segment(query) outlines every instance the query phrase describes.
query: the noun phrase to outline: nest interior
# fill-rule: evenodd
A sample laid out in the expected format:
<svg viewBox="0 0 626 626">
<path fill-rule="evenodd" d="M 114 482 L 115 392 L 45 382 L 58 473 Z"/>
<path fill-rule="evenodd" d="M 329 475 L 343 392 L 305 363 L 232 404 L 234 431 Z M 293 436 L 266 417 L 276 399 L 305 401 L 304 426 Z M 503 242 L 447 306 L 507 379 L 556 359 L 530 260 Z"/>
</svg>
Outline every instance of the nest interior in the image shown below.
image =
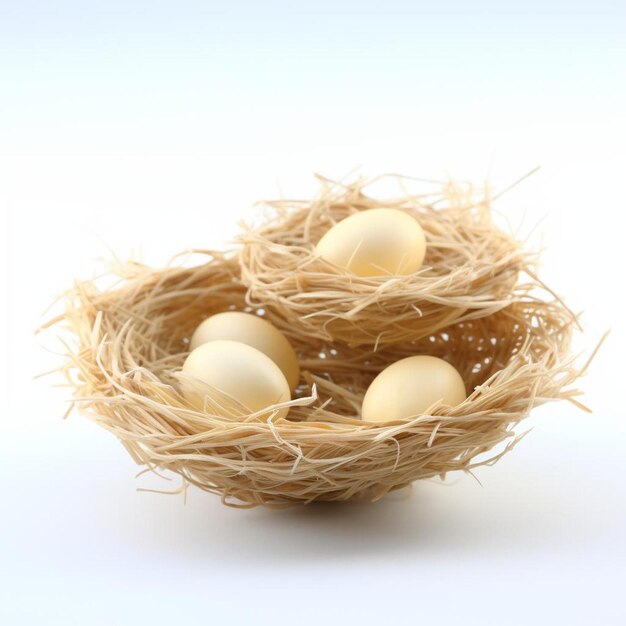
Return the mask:
<svg viewBox="0 0 626 626">
<path fill-rule="evenodd" d="M 122 282 L 113 289 L 100 290 L 91 282 L 78 283 L 68 295 L 65 314 L 54 322 L 65 325 L 72 337 L 63 371 L 75 390 L 75 404 L 120 439 L 137 463 L 154 470 L 166 469 L 181 475 L 185 482 L 221 495 L 224 502 L 238 506 L 281 505 L 318 500 L 346 500 L 360 496 L 375 499 L 410 482 L 494 462 L 517 441 L 513 428 L 537 404 L 556 399 L 574 400 L 578 392 L 571 387 L 580 373 L 567 355 L 574 318 L 558 300 L 543 300 L 530 296 L 509 303 L 487 316 L 459 321 L 399 345 L 385 345 L 376 350 L 325 340 L 293 326 L 271 302 L 255 310 L 250 307 L 237 256 L 208 252 L 207 262 L 193 268 L 173 267 L 158 270 L 132 263 L 117 269 Z M 186 355 L 191 332 L 206 315 L 227 310 L 243 310 L 277 319 L 295 348 L 302 366 L 302 377 L 287 419 L 228 418 L 196 411 L 181 394 L 178 373 Z M 467 384 L 468 400 L 456 407 L 434 406 L 426 415 L 387 424 L 366 424 L 358 419 L 362 397 L 373 377 L 391 362 L 417 352 L 444 357 L 459 369 Z"/>
<path fill-rule="evenodd" d="M 242 279 L 248 288 L 248 300 L 251 305 L 268 307 L 273 321 L 279 324 L 286 320 L 303 334 L 324 340 L 374 347 L 419 339 L 454 323 L 490 315 L 527 294 L 534 282 L 520 282 L 523 274 L 535 278 L 534 257 L 523 250 L 519 242 L 495 226 L 488 189 L 479 193 L 471 186 L 450 182 L 434 193 L 409 193 L 404 190 L 398 197 L 381 199 L 369 194 L 368 189 L 377 179 L 344 184 L 321 178 L 321 190 L 314 199 L 305 201 L 283 200 L 264 203 L 272 216 L 256 228 L 247 227 L 241 238 Z M 391 208 L 405 212 L 417 218 L 425 233 L 427 250 L 423 266 L 418 272 L 405 276 L 357 277 L 315 255 L 315 245 L 329 228 L 349 215 L 371 208 Z"/>
</svg>

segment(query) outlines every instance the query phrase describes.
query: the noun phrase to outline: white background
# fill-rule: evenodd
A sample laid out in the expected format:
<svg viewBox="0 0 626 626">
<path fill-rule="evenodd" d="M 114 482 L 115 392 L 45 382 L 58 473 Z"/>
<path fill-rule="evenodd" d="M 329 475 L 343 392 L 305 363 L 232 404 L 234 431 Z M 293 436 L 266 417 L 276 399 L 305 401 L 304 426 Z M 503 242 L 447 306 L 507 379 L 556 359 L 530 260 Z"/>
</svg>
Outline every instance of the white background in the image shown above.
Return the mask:
<svg viewBox="0 0 626 626">
<path fill-rule="evenodd" d="M 470 11 L 451 1 L 426 10 L 417 4 L 346 3 L 295 14 L 280 3 L 248 5 L 108 3 L 106 9 L 70 3 L 0 3 L 0 205 L 3 213 L 2 332 L 0 440 L 0 624 L 110 624 L 196 622 L 251 624 L 423 621 L 427 623 L 622 624 L 626 618 L 622 597 L 626 564 L 626 422 L 624 414 L 624 146 L 626 131 L 624 15 L 615 3 L 547 3 L 509 12 L 485 2 Z M 135 491 L 159 482 L 134 476 L 138 469 L 112 436 L 77 415 L 63 421 L 68 391 L 32 377 L 59 364 L 53 337 L 32 338 L 47 305 L 77 277 L 95 276 L 112 254 L 160 265 L 184 247 L 224 247 L 237 231 L 237 220 L 254 215 L 253 202 L 260 198 L 309 195 L 315 191 L 314 172 L 339 177 L 358 165 L 365 176 L 393 170 L 424 177 L 457 176 L 502 188 L 537 165 L 543 169 L 498 201 L 499 213 L 533 246 L 544 246 L 542 275 L 582 317 L 585 330 L 576 347 L 589 351 L 608 327 L 613 331 L 581 385 L 592 416 L 563 403 L 542 407 L 526 422 L 534 430 L 499 464 L 476 472 L 482 486 L 469 476 L 449 476 L 449 483 L 420 482 L 405 499 L 395 495 L 375 505 L 313 506 L 284 512 L 228 509 L 212 496 L 191 490 L 185 506 L 182 499 Z"/>
</svg>

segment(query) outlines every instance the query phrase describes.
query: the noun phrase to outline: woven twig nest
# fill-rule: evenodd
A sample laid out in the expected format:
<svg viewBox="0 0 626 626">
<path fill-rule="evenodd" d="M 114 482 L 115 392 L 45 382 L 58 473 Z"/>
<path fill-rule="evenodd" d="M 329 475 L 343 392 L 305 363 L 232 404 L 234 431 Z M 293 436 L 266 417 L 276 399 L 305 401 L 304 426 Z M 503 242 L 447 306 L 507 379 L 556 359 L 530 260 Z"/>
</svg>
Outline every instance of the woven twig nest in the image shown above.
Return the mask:
<svg viewBox="0 0 626 626">
<path fill-rule="evenodd" d="M 101 291 L 92 282 L 78 283 L 68 296 L 65 315 L 55 321 L 68 327 L 73 339 L 64 372 L 75 389 L 75 404 L 120 439 L 137 463 L 154 470 L 169 469 L 201 489 L 220 494 L 225 502 L 243 506 L 262 504 L 270 505 L 320 500 L 335 501 L 359 497 L 378 498 L 413 481 L 494 462 L 518 440 L 511 429 L 535 406 L 550 400 L 567 399 L 577 404 L 572 384 L 580 373 L 567 354 L 574 319 L 559 302 L 530 298 L 513 302 L 486 317 L 462 321 L 403 345 L 373 350 L 326 342 L 283 324 L 301 362 L 302 377 L 287 418 L 229 417 L 198 412 L 181 394 L 179 373 L 193 328 L 207 315 L 228 310 L 249 310 L 237 256 L 210 255 L 204 264 L 191 268 L 173 267 L 158 270 L 132 263 L 118 268 L 121 284 Z M 426 415 L 387 424 L 367 424 L 358 419 L 363 394 L 376 373 L 395 360 L 414 353 L 428 353 L 448 359 L 463 375 L 470 397 L 457 407 L 432 406 Z M 282 306 L 271 313 L 275 318 L 284 310 Z"/>
<path fill-rule="evenodd" d="M 381 179 L 362 180 L 346 185 L 321 178 L 321 191 L 312 201 L 280 200 L 266 203 L 273 215 L 258 228 L 248 228 L 241 238 L 242 280 L 249 289 L 248 300 L 252 306 L 270 306 L 272 321 L 285 320 L 303 334 L 323 340 L 339 340 L 353 345 L 380 346 L 420 339 L 453 323 L 487 316 L 526 296 L 533 283 L 519 282 L 522 274 L 535 278 L 532 268 L 534 260 L 513 237 L 500 230 L 493 222 L 488 191 L 476 194 L 471 186 L 450 182 L 432 193 L 416 194 L 403 192 L 399 198 L 381 200 L 365 193 L 366 188 Z M 334 224 L 357 212 L 373 208 L 389 208 L 401 210 L 415 217 L 424 230 L 427 246 L 424 264 L 418 272 L 404 276 L 359 277 L 333 265 L 315 254 L 315 245 Z"/>
</svg>

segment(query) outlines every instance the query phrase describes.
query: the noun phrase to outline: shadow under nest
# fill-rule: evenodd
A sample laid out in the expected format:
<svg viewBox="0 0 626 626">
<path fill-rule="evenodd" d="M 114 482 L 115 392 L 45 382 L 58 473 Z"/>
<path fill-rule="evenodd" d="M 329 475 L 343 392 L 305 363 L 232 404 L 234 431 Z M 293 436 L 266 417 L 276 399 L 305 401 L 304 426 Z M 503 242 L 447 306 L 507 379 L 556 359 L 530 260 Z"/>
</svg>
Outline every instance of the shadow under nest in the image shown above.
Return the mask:
<svg viewBox="0 0 626 626">
<path fill-rule="evenodd" d="M 162 468 L 181 475 L 185 482 L 221 495 L 224 502 L 237 506 L 282 505 L 319 500 L 377 499 L 414 481 L 495 462 L 519 440 L 512 429 L 533 407 L 550 400 L 567 399 L 579 406 L 572 385 L 581 373 L 567 354 L 575 318 L 559 301 L 539 299 L 529 294 L 488 316 L 454 324 L 415 341 L 383 346 L 378 351 L 304 336 L 268 308 L 253 310 L 247 304 L 238 257 L 207 252 L 207 262 L 195 267 L 171 267 L 157 270 L 135 263 L 117 268 L 121 281 L 114 289 L 100 290 L 91 282 L 78 283 L 67 297 L 65 314 L 53 322 L 66 327 L 72 337 L 63 371 L 75 390 L 75 405 L 120 439 L 137 463 L 155 471 Z M 268 315 L 295 347 L 303 373 L 287 419 L 231 418 L 199 412 L 181 395 L 179 374 L 193 330 L 206 316 L 230 309 Z M 415 353 L 433 354 L 451 362 L 465 379 L 468 399 L 457 407 L 434 406 L 424 415 L 385 424 L 367 424 L 358 419 L 362 397 L 373 377 L 392 362 Z"/>
</svg>

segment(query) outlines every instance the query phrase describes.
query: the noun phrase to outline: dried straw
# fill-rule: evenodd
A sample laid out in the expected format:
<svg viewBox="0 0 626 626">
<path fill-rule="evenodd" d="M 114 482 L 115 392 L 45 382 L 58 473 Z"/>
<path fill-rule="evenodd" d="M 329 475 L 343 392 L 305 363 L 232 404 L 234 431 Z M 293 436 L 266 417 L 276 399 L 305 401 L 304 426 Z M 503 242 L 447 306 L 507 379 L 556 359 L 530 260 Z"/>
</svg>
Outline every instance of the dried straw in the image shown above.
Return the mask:
<svg viewBox="0 0 626 626">
<path fill-rule="evenodd" d="M 287 419 L 263 421 L 256 416 L 229 416 L 198 412 L 182 396 L 180 370 L 192 331 L 205 316 L 225 310 L 249 310 L 237 256 L 209 252 L 207 262 L 193 268 L 171 267 L 156 270 L 137 264 L 121 265 L 116 271 L 122 282 L 115 288 L 99 290 L 93 282 L 77 283 L 67 296 L 65 314 L 49 323 L 69 330 L 68 358 L 62 370 L 75 389 L 74 404 L 121 440 L 136 462 L 152 470 L 167 469 L 203 490 L 220 494 L 224 502 L 237 506 L 281 505 L 318 500 L 338 501 L 359 497 L 376 499 L 415 480 L 492 463 L 516 443 L 513 427 L 536 405 L 563 398 L 576 404 L 577 391 L 571 387 L 580 373 L 567 354 L 574 318 L 560 302 L 527 296 L 480 318 L 468 319 L 399 346 L 385 346 L 377 351 L 317 339 L 283 321 L 282 326 L 298 353 L 303 375 Z M 384 425 L 366 424 L 359 420 L 360 402 L 369 383 L 385 365 L 414 352 L 445 357 L 459 369 L 471 395 L 458 407 L 432 406 L 424 415 Z M 273 309 L 272 304 L 257 312 L 277 319 L 285 310 L 283 302 Z M 458 215 L 467 232 L 480 233 L 479 225 Z M 409 287 L 405 283 L 401 293 L 406 299 Z M 432 221 L 428 232 L 437 232 Z"/>
<path fill-rule="evenodd" d="M 365 194 L 366 189 L 384 177 L 345 184 L 320 177 L 321 189 L 314 199 L 305 201 L 281 200 L 264 203 L 273 217 L 256 229 L 243 225 L 241 260 L 243 282 L 249 288 L 248 301 L 252 306 L 270 306 L 272 320 L 285 320 L 302 334 L 328 341 L 339 340 L 353 345 L 380 346 L 419 339 L 456 322 L 467 321 L 490 315 L 527 295 L 534 284 L 518 282 L 524 273 L 533 275 L 534 257 L 522 249 L 520 243 L 497 228 L 493 221 L 488 188 L 478 193 L 470 186 L 451 182 L 431 193 L 410 193 L 404 190 L 398 198 L 382 199 Z M 314 252 L 315 245 L 327 230 L 347 216 L 370 208 L 394 208 L 415 216 L 426 234 L 427 250 L 423 267 L 416 273 L 405 276 L 359 277 L 316 256 Z"/>
</svg>

